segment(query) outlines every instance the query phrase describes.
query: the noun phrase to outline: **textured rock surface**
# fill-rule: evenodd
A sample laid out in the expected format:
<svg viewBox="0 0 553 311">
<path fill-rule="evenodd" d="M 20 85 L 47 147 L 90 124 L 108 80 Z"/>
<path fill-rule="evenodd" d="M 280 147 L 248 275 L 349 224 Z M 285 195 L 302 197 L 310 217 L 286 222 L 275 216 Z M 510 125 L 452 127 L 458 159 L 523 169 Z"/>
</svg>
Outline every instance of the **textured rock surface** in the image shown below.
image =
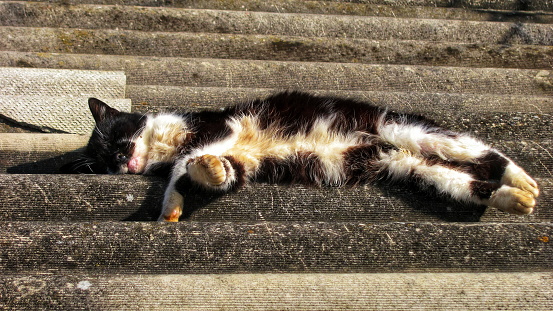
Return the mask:
<svg viewBox="0 0 553 311">
<path fill-rule="evenodd" d="M 58 166 L 74 158 L 86 142 L 86 136 L 51 134 L 0 134 L 0 309 L 225 310 L 363 310 L 464 309 L 553 310 L 552 274 L 553 270 L 552 228 L 553 168 L 552 121 L 553 105 L 552 37 L 553 7 L 550 0 L 506 1 L 480 0 L 323 1 L 277 0 L 269 1 L 51 0 L 47 1 L 0 1 L 0 66 L 13 70 L 29 67 L 73 73 L 77 70 L 123 71 L 128 80 L 124 95 L 132 100 L 132 112 L 213 108 L 266 95 L 279 89 L 294 89 L 366 100 L 398 110 L 424 114 L 453 129 L 471 132 L 513 158 L 539 181 L 541 193 L 535 213 L 521 218 L 483 207 L 454 204 L 407 187 L 367 186 L 348 188 L 312 188 L 300 186 L 253 185 L 227 195 L 204 194 L 189 188 L 185 221 L 177 224 L 155 224 L 165 182 L 161 177 L 56 175 Z M 2 118 L 0 132 L 35 130 Z M 33 87 L 56 83 L 67 76 L 38 80 L 22 90 L 32 93 Z M 69 90 L 85 93 L 85 86 Z"/>
</svg>

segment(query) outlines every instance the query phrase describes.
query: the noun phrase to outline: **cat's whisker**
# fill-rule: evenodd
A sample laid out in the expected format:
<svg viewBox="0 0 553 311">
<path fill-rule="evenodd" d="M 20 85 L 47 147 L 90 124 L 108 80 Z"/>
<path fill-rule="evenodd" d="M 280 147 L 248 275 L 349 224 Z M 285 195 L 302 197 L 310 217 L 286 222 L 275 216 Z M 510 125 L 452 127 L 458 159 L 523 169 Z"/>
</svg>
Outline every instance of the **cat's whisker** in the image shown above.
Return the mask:
<svg viewBox="0 0 553 311">
<path fill-rule="evenodd" d="M 142 133 L 144 130 L 146 126 L 146 124 L 144 124 L 132 135 L 131 139 L 127 144 L 127 148 L 131 149 L 130 148 L 132 143 L 135 143 L 137 139 Z"/>
<path fill-rule="evenodd" d="M 95 132 L 100 136 L 100 138 L 104 139 L 106 138 L 105 134 L 101 132 L 101 130 L 97 127 L 99 126 L 95 126 L 94 131 Z"/>
</svg>

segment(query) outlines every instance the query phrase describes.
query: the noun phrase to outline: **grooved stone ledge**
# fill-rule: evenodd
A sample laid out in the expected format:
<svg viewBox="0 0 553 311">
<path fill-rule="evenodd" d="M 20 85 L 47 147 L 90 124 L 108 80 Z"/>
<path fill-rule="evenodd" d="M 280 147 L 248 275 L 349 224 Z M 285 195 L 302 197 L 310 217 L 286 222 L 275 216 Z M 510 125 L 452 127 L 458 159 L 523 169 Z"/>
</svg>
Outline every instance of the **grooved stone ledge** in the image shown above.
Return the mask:
<svg viewBox="0 0 553 311">
<path fill-rule="evenodd" d="M 259 34 L 316 37 L 340 37 L 382 40 L 416 40 L 420 38 L 431 41 L 442 41 L 476 43 L 552 45 L 553 39 L 548 33 L 552 26 L 545 24 L 445 20 L 435 19 L 397 18 L 370 16 L 274 13 L 262 12 L 252 12 L 224 10 L 204 10 L 121 6 L 75 5 L 70 6 L 35 3 L 10 3 L 0 2 L 0 24 L 6 26 L 56 27 L 71 28 L 104 28 L 155 31 L 201 32 L 241 34 Z"/>
<path fill-rule="evenodd" d="M 8 274 L 0 277 L 0 308 L 48 309 L 127 310 L 254 310 L 406 310 L 420 309 L 495 310 L 501 309 L 516 310 L 548 310 L 553 306 L 552 273 L 423 273 L 335 274 L 281 274 L 155 275 L 114 274 L 108 275 L 80 272 L 70 272 L 63 274 Z"/>
<path fill-rule="evenodd" d="M 300 89 L 307 90 L 311 89 L 400 92 L 407 90 L 417 92 L 440 93 L 462 93 L 516 95 L 547 96 L 553 95 L 553 73 L 549 70 L 488 68 L 445 67 L 339 63 L 274 61 L 205 59 L 192 59 L 175 57 L 129 56 L 21 52 L 5 51 L 0 54 L 0 66 L 39 66 L 47 68 L 110 70 L 120 70 L 126 72 L 127 84 L 204 87 Z"/>
<path fill-rule="evenodd" d="M 155 32 L 101 29 L 73 29 L 17 27 L 0 27 L 0 37 L 4 37 L 3 50 L 30 52 L 39 50 L 43 52 L 60 52 L 80 54 L 131 55 L 144 56 L 243 59 L 294 61 L 403 64 L 409 65 L 495 67 L 537 69 L 550 69 L 553 62 L 553 46 L 513 45 L 482 43 L 445 42 L 414 40 L 383 40 L 309 37 L 277 35 L 256 35 L 174 32 Z"/>
<path fill-rule="evenodd" d="M 404 186 L 363 186 L 336 188 L 332 187 L 311 188 L 299 185 L 289 186 L 266 184 L 252 184 L 236 192 L 222 195 L 200 192 L 194 189 L 184 190 L 186 203 L 183 220 L 204 221 L 361 221 L 373 223 L 393 221 L 449 222 L 454 221 L 549 222 L 553 219 L 552 200 L 551 196 L 553 183 L 550 179 L 537 179 L 542 193 L 534 214 L 522 217 L 507 214 L 494 209 L 486 209 L 482 206 L 456 204 Z M 162 178 L 127 175 L 19 175 L 0 175 L 0 220 L 8 221 L 63 221 L 156 220 L 159 215 L 165 184 Z"/>
<path fill-rule="evenodd" d="M 396 223 L 370 224 L 361 222 L 285 222 L 184 222 L 171 224 L 126 222 L 76 223 L 15 222 L 0 222 L 0 272 L 5 273 L 59 272 L 76 270 L 85 271 L 95 270 L 104 273 L 158 274 L 189 273 L 319 272 L 332 273 L 357 272 L 529 272 L 552 271 L 553 244 L 549 240 L 553 233 L 553 223 L 517 224 L 513 223 L 479 224 Z"/>
</svg>

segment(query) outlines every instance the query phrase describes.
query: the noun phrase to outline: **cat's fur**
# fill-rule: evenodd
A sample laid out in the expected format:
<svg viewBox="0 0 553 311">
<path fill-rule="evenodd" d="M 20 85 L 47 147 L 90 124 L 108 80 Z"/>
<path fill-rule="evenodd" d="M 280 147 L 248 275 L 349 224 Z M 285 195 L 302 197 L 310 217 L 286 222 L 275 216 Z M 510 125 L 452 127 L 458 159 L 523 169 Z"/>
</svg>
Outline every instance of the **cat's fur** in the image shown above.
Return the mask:
<svg viewBox="0 0 553 311">
<path fill-rule="evenodd" d="M 178 221 L 185 203 L 176 186 L 184 178 L 209 190 L 224 191 L 235 189 L 252 180 L 261 180 L 273 182 L 299 182 L 312 184 L 337 186 L 348 184 L 367 183 L 378 179 L 411 180 L 426 188 L 431 187 L 455 200 L 492 206 L 513 214 L 527 214 L 532 212 L 539 192 L 536 182 L 512 161 L 496 150 L 469 136 L 440 128 L 431 121 L 419 116 L 389 112 L 376 106 L 347 99 L 314 96 L 297 92 L 282 92 L 263 100 L 257 100 L 217 111 L 205 111 L 196 113 L 145 115 L 121 112 L 96 99 L 90 99 L 88 104 L 97 123 L 82 159 L 70 165 L 72 171 L 88 173 L 150 173 L 163 166 L 171 166 L 171 176 L 165 195 L 160 221 Z"/>
</svg>

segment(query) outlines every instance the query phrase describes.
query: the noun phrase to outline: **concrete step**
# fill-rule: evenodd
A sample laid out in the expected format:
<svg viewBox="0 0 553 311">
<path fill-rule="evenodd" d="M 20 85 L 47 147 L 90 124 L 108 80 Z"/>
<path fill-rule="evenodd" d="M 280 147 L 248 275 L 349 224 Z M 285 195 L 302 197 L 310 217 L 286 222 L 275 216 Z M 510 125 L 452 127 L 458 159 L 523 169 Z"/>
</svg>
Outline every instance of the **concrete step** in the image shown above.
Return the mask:
<svg viewBox="0 0 553 311">
<path fill-rule="evenodd" d="M 310 94 L 331 95 L 355 99 L 374 103 L 392 110 L 424 115 L 453 130 L 464 132 L 470 132 L 505 151 L 504 145 L 509 144 L 506 140 L 518 139 L 522 141 L 548 141 L 552 130 L 551 115 L 553 108 L 553 97 L 536 96 L 476 94 L 462 93 L 390 92 L 391 91 L 309 90 Z M 148 112 L 187 110 L 215 109 L 256 98 L 262 98 L 276 91 L 274 89 L 204 87 L 185 87 L 129 85 L 127 89 L 128 95 L 134 101 L 133 111 Z M 548 148 L 548 142 L 544 148 Z"/>
<path fill-rule="evenodd" d="M 108 275 L 97 273 L 75 272 L 63 274 L 8 274 L 0 277 L 0 292 L 4 298 L 0 303 L 0 308 L 7 310 L 25 309 L 44 310 L 60 309 L 69 310 L 268 310 L 441 310 L 447 309 L 462 310 L 549 310 L 553 305 L 551 284 L 553 277 L 551 273 L 434 273 L 322 274 L 238 274 L 176 275 L 126 274 Z"/>
<path fill-rule="evenodd" d="M 79 153 L 83 151 L 89 139 L 89 135 L 65 134 L 47 134 L 25 133 L 0 133 L 0 173 L 33 174 L 51 174 L 59 172 L 60 167 L 65 164 L 78 159 Z M 89 128 L 89 134 L 93 130 Z"/>
<path fill-rule="evenodd" d="M 280 13 L 300 13 L 346 15 L 377 16 L 401 18 L 450 19 L 488 21 L 509 21 L 520 22 L 549 23 L 553 22 L 553 15 L 547 11 L 548 0 L 528 1 L 523 3 L 515 1 L 487 1 L 486 3 L 473 1 L 457 1 L 453 3 L 449 1 L 402 1 L 346 1 L 274 0 L 270 1 L 260 0 L 242 0 L 228 1 L 210 0 L 190 1 L 174 0 L 170 1 L 148 0 L 70 0 L 71 4 L 133 5 L 139 6 L 166 7 L 197 9 L 209 9 L 243 11 L 254 11 Z M 67 3 L 67 0 L 37 0 L 43 2 Z"/>
<path fill-rule="evenodd" d="M 175 224 L 128 222 L 70 223 L 28 222 L 0 222 L 1 259 L 0 272 L 4 273 L 62 273 L 70 271 L 99 271 L 110 274 L 115 273 L 148 274 L 293 272 L 330 273 L 375 272 L 529 272 L 552 271 L 553 244 L 549 242 L 553 229 L 552 223 L 488 223 L 484 224 L 438 223 L 396 223 L 370 224 L 363 222 L 240 222 L 205 222 L 183 222 Z"/>
<path fill-rule="evenodd" d="M 73 97 L 61 96 L 57 97 L 45 96 L 10 96 L 0 95 L 0 113 L 3 118 L 7 118 L 12 121 L 29 128 L 38 129 L 44 132 L 58 132 L 78 134 L 89 134 L 94 127 L 95 123 L 87 104 L 88 97 Z M 130 99 L 123 99 L 119 98 L 113 99 L 105 98 L 105 100 L 113 104 L 114 108 L 130 111 L 131 103 Z M 80 86 L 74 90 L 78 91 Z M 62 80 L 61 84 L 66 84 Z"/>
<path fill-rule="evenodd" d="M 9 26 L 51 27 L 101 29 L 105 28 L 152 31 L 203 32 L 238 34 L 256 34 L 319 37 L 340 37 L 385 40 L 422 40 L 476 43 L 552 45 L 553 39 L 550 35 L 553 26 L 546 24 L 527 24 L 500 22 L 462 21 L 452 20 L 395 18 L 367 16 L 304 14 L 300 13 L 277 13 L 216 10 L 178 9 L 174 8 L 119 6 L 84 5 L 56 5 L 43 3 L 11 2 L 0 2 L 0 25 Z"/>
<path fill-rule="evenodd" d="M 88 134 L 95 124 L 86 103 L 88 97 L 111 98 L 110 102 L 119 109 L 130 110 L 132 101 L 123 99 L 125 95 L 126 78 L 123 72 L 106 71 L 72 70 L 33 68 L 0 67 L 0 114 L 1 118 L 21 127 L 46 132 L 56 132 Z"/>
<path fill-rule="evenodd" d="M 392 221 L 413 222 L 449 222 L 453 221 L 512 222 L 552 222 L 553 178 L 537 178 L 541 192 L 535 213 L 525 217 L 509 215 L 493 209 L 486 210 L 482 207 L 454 203 L 408 186 L 386 184 L 338 188 L 334 187 L 313 188 L 300 185 L 291 186 L 256 183 L 235 192 L 224 195 L 204 192 L 196 189 L 185 189 L 186 204 L 183 219 L 206 222 L 215 221 L 230 221 L 234 222 L 255 221 L 356 221 L 379 223 Z M 3 198 L 0 202 L 0 221 L 69 221 L 74 222 L 132 220 L 147 221 L 156 220 L 159 215 L 166 180 L 161 178 L 127 175 L 76 175 L 0 174 L 0 193 Z"/>
<path fill-rule="evenodd" d="M 130 110 L 132 101 L 124 99 L 126 78 L 123 72 L 29 68 L 0 67 L 0 114 L 2 118 L 26 128 L 35 129 L 46 132 L 58 132 L 88 134 L 95 124 L 86 103 L 89 97 L 111 98 L 110 102 L 119 109 Z"/>
<path fill-rule="evenodd" d="M 0 96 L 23 96 L 64 97 L 75 97 L 102 96 L 106 98 L 124 98 L 126 79 L 124 72 L 116 71 L 67 70 L 42 68 L 24 68 L 0 67 Z"/>
<path fill-rule="evenodd" d="M 466 93 L 516 95 L 549 96 L 553 95 L 553 73 L 548 70 L 416 66 L 305 62 L 204 59 L 134 56 L 16 52 L 3 51 L 0 55 L 0 66 L 25 66 L 51 68 L 102 70 L 121 70 L 125 72 L 128 84 L 144 85 L 187 86 L 242 88 L 314 89 L 399 92 L 406 91 L 436 93 Z"/>
<path fill-rule="evenodd" d="M 17 27 L 0 27 L 0 49 L 7 51 L 92 54 L 203 58 L 244 59 L 295 61 L 371 63 L 451 66 L 492 67 L 534 69 L 550 69 L 553 62 L 553 46 L 486 44 L 426 41 L 384 40 L 308 37 L 273 35 L 253 35 L 176 32 L 154 32 L 102 29 L 80 29 Z"/>
<path fill-rule="evenodd" d="M 307 2 L 306 6 L 316 6 L 315 3 L 319 6 L 331 6 L 335 5 L 339 7 L 345 3 L 361 6 L 369 6 L 373 5 L 386 6 L 393 8 L 445 8 L 449 9 L 453 8 L 470 9 L 486 9 L 522 11 L 527 10 L 534 10 L 553 11 L 553 5 L 547 0 L 530 0 L 523 2 L 515 0 L 496 1 L 494 0 L 460 0 L 453 2 L 449 0 L 402 0 L 398 1 L 380 0 L 364 0 L 350 1 L 338 0 L 306 1 L 302 0 L 298 1 L 294 0 L 274 0 L 264 3 L 267 8 L 273 7 L 277 9 L 285 5 L 301 6 L 301 2 Z M 243 1 L 239 0 L 228 3 L 220 1 L 200 0 L 201 1 L 177 0 L 166 1 L 152 0 L 68 0 L 72 4 L 104 4 L 127 5 L 177 7 L 206 8 L 219 7 L 238 10 L 252 10 L 257 7 L 263 5 L 262 1 L 255 0 L 251 1 Z M 19 0 L 22 1 L 39 1 L 61 3 L 67 3 L 67 0 Z M 252 1 L 249 7 L 245 5 Z M 237 5 L 242 3 L 242 7 Z"/>
<path fill-rule="evenodd" d="M 317 95 L 336 96 L 374 103 L 380 105 L 389 107 L 394 110 L 425 114 L 429 114 L 436 111 L 443 112 L 444 117 L 463 111 L 498 112 L 511 113 L 522 112 L 548 114 L 553 113 L 553 96 L 514 95 L 484 94 L 452 93 L 431 93 L 410 91 L 398 92 L 381 91 L 323 90 L 310 89 L 309 92 Z M 263 98 L 275 93 L 279 89 L 257 88 L 196 87 L 178 86 L 146 85 L 127 85 L 127 97 L 131 99 L 133 103 L 132 110 L 139 112 L 156 112 L 186 108 L 195 111 L 203 109 L 215 109 L 225 105 L 231 105 L 257 98 Z"/>
</svg>

